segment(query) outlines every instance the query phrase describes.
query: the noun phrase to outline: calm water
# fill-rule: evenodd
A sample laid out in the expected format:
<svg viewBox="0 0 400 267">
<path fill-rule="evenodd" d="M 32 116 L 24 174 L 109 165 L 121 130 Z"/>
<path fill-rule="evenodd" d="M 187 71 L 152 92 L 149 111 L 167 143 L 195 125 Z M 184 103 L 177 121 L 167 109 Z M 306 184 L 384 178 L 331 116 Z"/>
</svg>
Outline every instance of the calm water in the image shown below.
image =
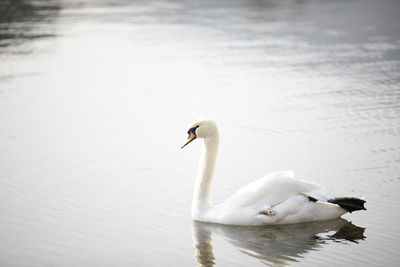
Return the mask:
<svg viewBox="0 0 400 267">
<path fill-rule="evenodd" d="M 400 149 L 400 3 L 396 0 L 302 1 L 210 1 L 110 1 L 70 0 L 48 1 L 0 0 L 0 266 L 287 266 L 399 266 L 400 233 L 399 229 Z M 189 205 L 201 146 L 196 141 L 181 151 L 189 123 L 202 115 L 215 119 L 220 127 L 221 141 L 214 191 L 214 202 L 221 201 L 249 182 L 271 171 L 293 169 L 298 177 L 318 183 L 330 189 L 333 195 L 366 197 L 368 211 L 349 214 L 336 221 L 265 227 L 234 227 L 192 222 Z"/>
</svg>

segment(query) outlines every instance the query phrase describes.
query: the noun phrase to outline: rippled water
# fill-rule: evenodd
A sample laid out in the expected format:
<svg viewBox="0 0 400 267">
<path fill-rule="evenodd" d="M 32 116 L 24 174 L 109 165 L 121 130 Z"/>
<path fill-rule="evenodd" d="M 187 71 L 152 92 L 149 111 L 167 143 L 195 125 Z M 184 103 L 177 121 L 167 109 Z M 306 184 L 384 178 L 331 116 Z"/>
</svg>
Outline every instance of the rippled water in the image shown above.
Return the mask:
<svg viewBox="0 0 400 267">
<path fill-rule="evenodd" d="M 397 0 L 310 1 L 127 1 L 61 1 L 0 0 L 0 264 L 6 266 L 129 266 L 262 266 L 267 265 L 322 266 L 394 266 L 399 264 L 397 253 L 400 235 L 398 228 L 400 177 L 400 6 Z M 297 176 L 320 184 L 331 190 L 333 195 L 366 197 L 368 211 L 345 215 L 343 219 L 328 222 L 262 227 L 239 227 L 194 223 L 190 216 L 190 202 L 200 149 L 197 142 L 180 151 L 189 123 L 201 115 L 215 119 L 220 127 L 221 141 L 214 192 L 214 201 L 221 201 L 252 180 L 272 171 L 293 169 Z"/>
</svg>

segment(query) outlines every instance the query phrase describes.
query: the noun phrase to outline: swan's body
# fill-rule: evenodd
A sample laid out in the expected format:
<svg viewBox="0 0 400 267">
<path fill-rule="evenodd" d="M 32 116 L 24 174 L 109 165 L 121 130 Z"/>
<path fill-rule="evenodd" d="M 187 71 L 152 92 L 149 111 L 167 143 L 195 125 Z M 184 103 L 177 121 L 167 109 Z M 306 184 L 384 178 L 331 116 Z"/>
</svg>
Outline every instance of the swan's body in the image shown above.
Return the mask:
<svg viewBox="0 0 400 267">
<path fill-rule="evenodd" d="M 243 225 L 283 224 L 313 221 L 328 220 L 340 217 L 348 211 L 364 209 L 364 200 L 352 198 L 345 198 L 337 200 L 329 200 L 323 188 L 310 182 L 295 179 L 292 171 L 277 172 L 269 174 L 249 184 L 234 194 L 223 203 L 218 205 L 212 205 L 211 195 L 219 143 L 219 136 L 217 128 L 214 122 L 209 120 L 199 120 L 190 128 L 188 141 L 185 145 L 197 138 L 204 138 L 204 144 L 193 195 L 192 204 L 192 215 L 193 219 L 200 221 L 224 224 Z"/>
</svg>

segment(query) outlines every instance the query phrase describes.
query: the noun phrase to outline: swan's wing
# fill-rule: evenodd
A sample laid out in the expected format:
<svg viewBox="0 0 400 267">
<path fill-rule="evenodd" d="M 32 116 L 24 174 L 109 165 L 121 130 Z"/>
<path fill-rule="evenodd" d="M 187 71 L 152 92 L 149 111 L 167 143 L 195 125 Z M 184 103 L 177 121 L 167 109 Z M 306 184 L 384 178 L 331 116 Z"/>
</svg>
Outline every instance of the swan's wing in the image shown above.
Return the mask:
<svg viewBox="0 0 400 267">
<path fill-rule="evenodd" d="M 282 172 L 274 172 L 254 181 L 238 191 L 229 198 L 224 204 L 234 207 L 242 206 L 243 207 L 253 205 L 271 206 L 279 203 L 291 197 L 301 193 L 305 193 L 316 199 L 321 200 L 325 199 L 323 192 L 323 188 L 313 183 L 295 179 L 293 171 L 284 171 Z"/>
</svg>

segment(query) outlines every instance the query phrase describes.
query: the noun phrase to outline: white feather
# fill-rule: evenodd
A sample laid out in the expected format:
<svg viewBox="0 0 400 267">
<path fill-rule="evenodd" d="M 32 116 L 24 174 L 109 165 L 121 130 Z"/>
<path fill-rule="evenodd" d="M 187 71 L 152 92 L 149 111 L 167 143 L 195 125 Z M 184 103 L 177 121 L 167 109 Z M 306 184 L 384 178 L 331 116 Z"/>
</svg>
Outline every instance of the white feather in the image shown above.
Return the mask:
<svg viewBox="0 0 400 267">
<path fill-rule="evenodd" d="M 333 219 L 342 216 L 346 211 L 338 205 L 326 202 L 329 199 L 324 189 L 318 185 L 310 182 L 296 179 L 292 171 L 274 172 L 254 181 L 238 191 L 221 204 L 217 205 L 212 205 L 211 196 L 215 166 L 218 152 L 219 136 L 217 128 L 214 122 L 209 120 L 204 119 L 194 123 L 191 127 L 199 126 L 196 130 L 196 137 L 204 139 L 204 145 L 193 195 L 192 206 L 192 215 L 195 220 L 215 223 L 241 225 L 284 224 Z M 272 211 L 271 215 L 266 215 L 264 211 Z M 308 196 L 309 196 L 319 201 L 311 201 Z"/>
</svg>

